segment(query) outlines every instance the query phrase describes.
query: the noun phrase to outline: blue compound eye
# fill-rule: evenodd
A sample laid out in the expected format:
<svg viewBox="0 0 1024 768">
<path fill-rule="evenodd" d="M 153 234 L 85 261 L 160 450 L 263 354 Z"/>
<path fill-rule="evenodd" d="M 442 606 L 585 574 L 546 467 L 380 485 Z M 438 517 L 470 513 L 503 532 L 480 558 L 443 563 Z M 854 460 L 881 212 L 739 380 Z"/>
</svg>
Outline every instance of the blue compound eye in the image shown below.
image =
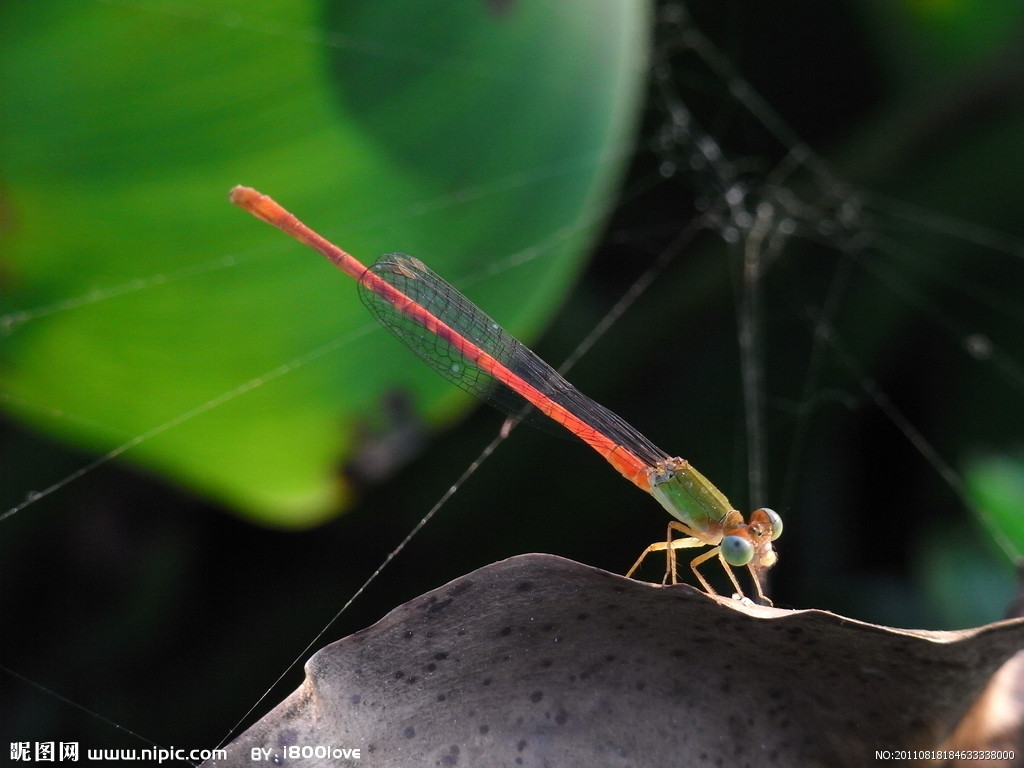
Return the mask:
<svg viewBox="0 0 1024 768">
<path fill-rule="evenodd" d="M 783 522 L 781 516 L 773 510 L 768 508 L 762 508 L 762 510 L 768 517 L 773 527 L 773 531 L 771 539 L 773 541 L 779 538 L 783 529 Z"/>
<path fill-rule="evenodd" d="M 720 547 L 724 559 L 729 565 L 738 567 L 747 565 L 752 560 L 754 552 L 753 544 L 745 538 L 737 535 L 731 535 L 723 538 Z"/>
</svg>

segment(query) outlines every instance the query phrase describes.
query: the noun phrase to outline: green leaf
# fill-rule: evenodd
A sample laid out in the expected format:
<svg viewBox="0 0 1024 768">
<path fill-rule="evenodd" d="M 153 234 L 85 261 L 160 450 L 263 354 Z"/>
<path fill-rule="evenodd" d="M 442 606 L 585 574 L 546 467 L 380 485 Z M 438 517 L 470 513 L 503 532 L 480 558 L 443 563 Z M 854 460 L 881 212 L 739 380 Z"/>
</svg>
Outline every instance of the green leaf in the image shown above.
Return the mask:
<svg viewBox="0 0 1024 768">
<path fill-rule="evenodd" d="M 542 326 L 572 278 L 614 191 L 635 118 L 646 43 L 647 7 L 640 3 L 591 0 L 571 7 L 535 0 L 524 2 L 237 2 L 61 3 L 6 4 L 0 9 L 4 209 L 0 295 L 3 324 L 0 396 L 6 409 L 41 430 L 96 451 L 132 444 L 123 456 L 269 524 L 312 525 L 339 510 L 351 493 L 338 471 L 358 450 L 360 429 L 387 420 L 386 393 L 401 391 L 435 423 L 454 415 L 467 401 L 383 334 L 363 335 L 370 322 L 349 279 L 227 204 L 225 195 L 236 182 L 261 188 L 364 261 L 390 251 L 410 251 L 454 282 L 474 277 L 466 292 L 514 333 L 528 336 Z"/>
<path fill-rule="evenodd" d="M 965 480 L 969 496 L 982 524 L 993 541 L 1007 554 L 1019 563 L 1024 552 L 1024 461 L 1019 457 L 994 454 L 976 458 L 969 462 L 965 470 Z"/>
</svg>

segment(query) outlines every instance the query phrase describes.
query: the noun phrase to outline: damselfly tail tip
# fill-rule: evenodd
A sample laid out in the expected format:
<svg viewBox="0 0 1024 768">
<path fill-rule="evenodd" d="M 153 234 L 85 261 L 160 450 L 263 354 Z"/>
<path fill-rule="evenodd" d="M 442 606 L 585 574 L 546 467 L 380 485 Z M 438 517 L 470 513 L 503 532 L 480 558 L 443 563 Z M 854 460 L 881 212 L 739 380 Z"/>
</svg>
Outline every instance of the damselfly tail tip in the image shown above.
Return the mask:
<svg viewBox="0 0 1024 768">
<path fill-rule="evenodd" d="M 230 190 L 229 197 L 230 202 L 249 212 L 256 217 L 274 226 L 281 228 L 284 220 L 289 217 L 289 213 L 270 197 L 252 188 L 241 185 L 237 185 Z"/>
<path fill-rule="evenodd" d="M 257 202 L 262 195 L 254 189 L 241 185 L 236 185 L 229 191 L 229 198 L 230 202 L 243 208 L 248 208 Z"/>
</svg>

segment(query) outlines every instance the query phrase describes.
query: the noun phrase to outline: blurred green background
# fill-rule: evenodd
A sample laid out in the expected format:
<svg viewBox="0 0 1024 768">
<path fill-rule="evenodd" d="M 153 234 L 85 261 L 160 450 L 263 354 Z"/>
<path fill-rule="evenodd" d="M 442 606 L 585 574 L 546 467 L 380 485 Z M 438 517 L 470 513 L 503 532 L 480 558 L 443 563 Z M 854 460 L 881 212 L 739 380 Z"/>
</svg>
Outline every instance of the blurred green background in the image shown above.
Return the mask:
<svg viewBox="0 0 1024 768">
<path fill-rule="evenodd" d="M 1020 3 L 786 2 L 596 3 L 590 13 L 538 2 L 420 3 L 198 2 L 13 3 L 1 6 L 0 401 L 3 405 L 0 509 L 12 508 L 123 444 L 142 442 L 0 523 L 0 663 L 162 745 L 208 747 L 222 738 L 491 439 L 502 417 L 472 404 L 371 324 L 349 280 L 225 201 L 232 183 L 257 185 L 363 259 L 399 249 L 423 258 L 551 362 L 561 361 L 652 264 L 676 256 L 569 377 L 667 450 L 690 459 L 742 509 L 768 503 L 787 520 L 772 588 L 777 605 L 820 608 L 905 627 L 963 627 L 997 619 L 1014 586 L 1008 552 L 1020 548 L 1022 427 L 1021 188 L 1024 65 Z M 665 514 L 584 448 L 520 428 L 324 637 L 331 640 L 366 626 L 403 601 L 483 564 L 525 551 L 551 552 L 621 573 L 664 528 Z M 84 746 L 139 745 L 122 731 L 10 676 L 0 676 L 0 732 L 20 740 L 80 740 Z M 743 410 L 740 319 L 753 294 L 744 285 L 744 258 L 756 255 L 761 272 L 752 313 L 762 347 L 766 486 L 756 499 L 747 484 L 751 426 Z M 256 713 L 296 686 L 302 672 L 293 670 Z"/>
</svg>

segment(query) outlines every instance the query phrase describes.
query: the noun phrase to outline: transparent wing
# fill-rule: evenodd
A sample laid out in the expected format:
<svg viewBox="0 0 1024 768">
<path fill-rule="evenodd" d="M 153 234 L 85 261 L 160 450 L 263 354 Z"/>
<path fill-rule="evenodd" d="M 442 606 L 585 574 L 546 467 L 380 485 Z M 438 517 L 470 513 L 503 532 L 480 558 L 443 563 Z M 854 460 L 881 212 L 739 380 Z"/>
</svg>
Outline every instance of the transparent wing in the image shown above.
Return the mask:
<svg viewBox="0 0 1024 768">
<path fill-rule="evenodd" d="M 621 445 L 652 465 L 669 457 L 621 418 L 580 392 L 554 369 L 502 328 L 467 298 L 417 259 L 403 254 L 387 254 L 367 270 L 425 309 L 429 314 L 547 397 L 587 423 L 591 429 Z M 364 274 L 359 287 L 361 299 L 377 320 L 445 378 L 508 414 L 526 419 L 537 426 L 549 427 L 553 424 L 564 428 L 556 431 L 567 434 L 563 424 L 536 411 L 526 399 L 494 377 L 488 369 L 489 363 L 469 357 L 440 335 L 378 293 Z"/>
</svg>

